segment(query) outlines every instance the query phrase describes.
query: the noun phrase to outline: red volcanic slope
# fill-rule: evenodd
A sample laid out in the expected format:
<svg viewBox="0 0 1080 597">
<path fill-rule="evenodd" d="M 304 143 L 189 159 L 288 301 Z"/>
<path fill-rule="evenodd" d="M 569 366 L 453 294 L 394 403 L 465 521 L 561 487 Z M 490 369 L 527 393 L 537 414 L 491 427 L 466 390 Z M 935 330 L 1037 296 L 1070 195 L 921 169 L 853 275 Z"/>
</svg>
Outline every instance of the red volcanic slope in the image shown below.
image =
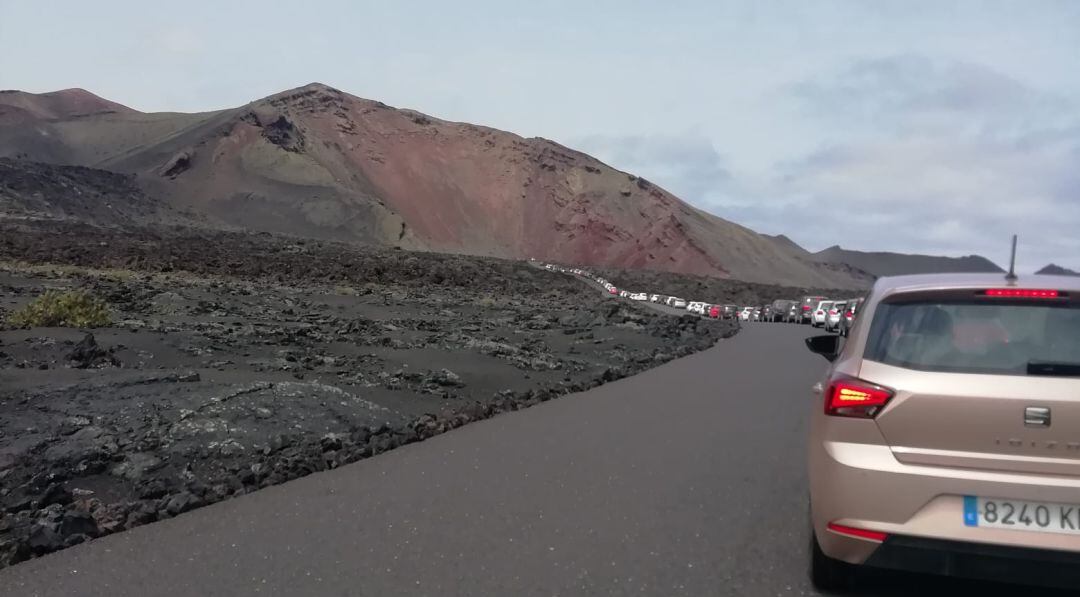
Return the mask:
<svg viewBox="0 0 1080 597">
<path fill-rule="evenodd" d="M 320 84 L 311 84 L 228 110 L 199 114 L 146 114 L 130 111 L 47 123 L 49 145 L 36 142 L 26 127 L 8 126 L 10 145 L 0 141 L 0 153 L 84 165 L 137 174 L 150 191 L 234 225 L 323 238 L 396 245 L 408 248 L 520 258 L 532 257 L 575 264 L 654 269 L 807 286 L 834 287 L 862 285 L 866 279 L 826 264 L 813 264 L 748 229 L 695 209 L 646 180 L 612 168 L 587 155 L 541 138 L 531 139 L 485 127 L 442 120 L 357 97 Z"/>
</svg>

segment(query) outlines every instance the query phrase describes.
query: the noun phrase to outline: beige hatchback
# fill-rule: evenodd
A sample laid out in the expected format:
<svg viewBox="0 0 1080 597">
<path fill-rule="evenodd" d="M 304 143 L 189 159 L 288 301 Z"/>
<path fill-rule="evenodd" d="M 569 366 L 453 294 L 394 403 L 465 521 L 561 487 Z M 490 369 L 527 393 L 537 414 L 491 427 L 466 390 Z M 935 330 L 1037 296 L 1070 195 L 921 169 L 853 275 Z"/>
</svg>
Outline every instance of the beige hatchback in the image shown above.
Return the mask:
<svg viewBox="0 0 1080 597">
<path fill-rule="evenodd" d="M 814 402 L 808 450 L 812 532 L 812 580 L 820 589 L 847 587 L 859 565 L 1026 583 L 1080 588 L 1080 277 L 1028 276 L 1010 281 L 1000 274 L 950 274 L 883 278 L 875 284 L 848 338 L 820 336 L 807 339 L 808 348 L 833 362 Z"/>
</svg>

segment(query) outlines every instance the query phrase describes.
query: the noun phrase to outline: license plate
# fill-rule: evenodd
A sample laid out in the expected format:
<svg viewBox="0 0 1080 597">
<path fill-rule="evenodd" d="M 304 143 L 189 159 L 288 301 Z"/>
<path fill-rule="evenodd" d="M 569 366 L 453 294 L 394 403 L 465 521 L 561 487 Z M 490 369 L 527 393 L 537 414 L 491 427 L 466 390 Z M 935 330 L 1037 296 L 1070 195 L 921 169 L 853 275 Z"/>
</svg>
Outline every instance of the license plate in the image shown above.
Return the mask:
<svg viewBox="0 0 1080 597">
<path fill-rule="evenodd" d="M 964 525 L 972 527 L 985 527 L 1080 535 L 1080 505 L 1037 502 L 964 496 Z"/>
</svg>

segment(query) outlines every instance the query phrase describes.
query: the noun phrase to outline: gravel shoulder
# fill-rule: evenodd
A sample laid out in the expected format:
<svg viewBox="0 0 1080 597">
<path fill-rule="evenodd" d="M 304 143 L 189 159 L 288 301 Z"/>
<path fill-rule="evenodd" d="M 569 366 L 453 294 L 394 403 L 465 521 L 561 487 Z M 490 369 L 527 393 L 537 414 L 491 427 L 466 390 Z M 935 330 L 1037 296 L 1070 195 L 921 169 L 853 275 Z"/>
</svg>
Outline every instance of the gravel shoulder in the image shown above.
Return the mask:
<svg viewBox="0 0 1080 597">
<path fill-rule="evenodd" d="M 706 348 L 738 331 L 734 323 L 671 315 L 589 291 L 581 281 L 516 262 L 470 257 L 358 248 L 265 235 L 163 228 L 114 230 L 72 223 L 0 221 L 0 320 L 46 290 L 81 289 L 108 302 L 114 324 L 91 330 L 60 328 L 0 329 L 0 567 L 373 455 L 479 420 L 619 379 Z"/>
</svg>

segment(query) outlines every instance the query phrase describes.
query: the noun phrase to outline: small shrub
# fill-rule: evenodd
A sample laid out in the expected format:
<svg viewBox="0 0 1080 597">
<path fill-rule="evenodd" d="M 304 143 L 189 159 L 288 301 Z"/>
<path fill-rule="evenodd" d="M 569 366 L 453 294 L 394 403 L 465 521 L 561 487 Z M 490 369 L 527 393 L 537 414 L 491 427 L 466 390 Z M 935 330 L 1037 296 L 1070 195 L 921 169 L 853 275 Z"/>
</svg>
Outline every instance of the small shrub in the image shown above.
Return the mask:
<svg viewBox="0 0 1080 597">
<path fill-rule="evenodd" d="M 11 324 L 20 327 L 67 327 L 90 328 L 109 325 L 110 319 L 108 308 L 105 302 L 82 291 L 59 292 L 50 290 L 12 314 L 9 320 Z"/>
</svg>

